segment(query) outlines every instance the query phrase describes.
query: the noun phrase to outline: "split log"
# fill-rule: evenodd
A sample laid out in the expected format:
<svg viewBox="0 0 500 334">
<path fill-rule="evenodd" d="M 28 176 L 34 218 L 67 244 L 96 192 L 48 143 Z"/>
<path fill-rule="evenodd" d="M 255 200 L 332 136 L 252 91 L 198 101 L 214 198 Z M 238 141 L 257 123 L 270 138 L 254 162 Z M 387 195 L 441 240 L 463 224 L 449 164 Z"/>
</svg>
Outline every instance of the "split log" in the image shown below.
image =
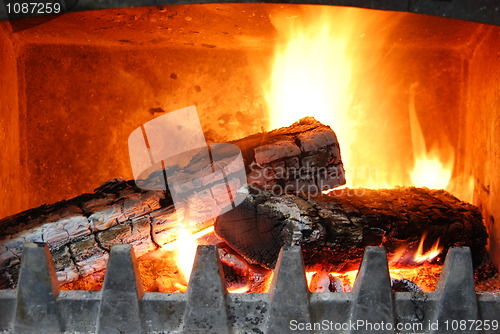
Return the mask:
<svg viewBox="0 0 500 334">
<path fill-rule="evenodd" d="M 428 233 L 424 248 L 428 250 L 439 237 L 445 253 L 450 246 L 467 246 L 471 248 L 474 261 L 478 265 L 485 255 L 487 234 L 480 212 L 477 208 L 454 197 L 444 190 L 408 187 L 402 188 L 374 190 L 364 189 L 339 189 L 328 194 L 308 198 L 294 195 L 286 195 L 276 196 L 269 192 L 252 189 L 243 203 L 237 208 L 218 217 L 215 223 L 215 233 L 250 263 L 259 264 L 270 269 L 274 268 L 281 247 L 285 244 L 296 244 L 303 248 L 305 265 L 311 270 L 319 267 L 326 272 L 336 272 L 357 269 L 366 246 L 379 245 L 385 246 L 390 256 L 403 248 L 410 252 L 415 251 L 423 234 Z"/>
<path fill-rule="evenodd" d="M 107 182 L 90 194 L 85 194 L 69 200 L 39 207 L 0 220 L 0 289 L 11 288 L 17 283 L 20 260 L 24 243 L 28 241 L 47 243 L 52 253 L 59 282 L 64 284 L 105 268 L 111 246 L 120 243 L 132 244 L 137 256 L 150 252 L 165 244 L 177 239 L 178 231 L 187 224 L 182 220 L 183 212 L 176 211 L 169 191 L 155 190 L 146 191 L 137 187 L 133 181 L 115 179 Z M 306 118 L 289 127 L 250 136 L 233 142 L 241 149 L 249 184 L 271 190 L 276 184 L 289 191 L 309 191 L 314 187 L 329 188 L 345 183 L 339 148 L 336 137 L 332 130 L 311 118 Z M 203 189 L 198 189 L 202 196 L 198 209 L 203 212 L 211 211 L 211 215 L 215 217 L 222 208 L 218 201 L 221 191 L 226 191 L 225 180 L 213 179 L 202 184 Z M 203 168 L 210 166 L 209 162 L 197 160 L 195 156 L 183 172 L 196 178 Z M 191 226 L 193 233 L 213 224 L 213 219 Z M 162 170 L 150 174 L 148 182 L 162 182 L 158 175 L 163 175 Z M 224 152 L 219 152 L 221 164 L 230 163 L 224 159 Z M 318 173 L 320 167 L 327 173 Z"/>
<path fill-rule="evenodd" d="M 241 149 L 248 175 L 247 179 L 249 185 L 266 190 L 271 190 L 275 193 L 279 192 L 308 194 L 313 193 L 317 194 L 324 190 L 346 184 L 343 166 L 341 159 L 339 143 L 335 134 L 329 126 L 325 126 L 311 117 L 306 117 L 288 127 L 277 129 L 267 133 L 260 133 L 232 142 Z"/>
<path fill-rule="evenodd" d="M 178 193 L 202 192 L 210 186 L 213 193 L 215 189 L 221 188 L 225 192 L 227 182 L 236 182 L 239 165 L 234 161 L 238 152 L 234 152 L 234 147 L 238 147 L 241 151 L 247 176 L 247 183 L 252 186 L 275 192 L 300 193 L 319 193 L 323 190 L 330 189 L 346 183 L 339 145 L 336 135 L 330 127 L 322 124 L 311 117 L 306 117 L 288 127 L 281 128 L 268 132 L 258 133 L 229 143 L 235 145 L 219 144 L 210 145 L 210 153 L 204 148 L 183 153 L 181 157 L 176 156 L 173 160 L 172 165 L 163 170 L 157 170 L 140 182 L 141 187 L 147 189 L 165 189 L 165 175 L 169 175 L 170 180 L 169 184 L 175 183 L 179 185 L 170 191 Z M 179 160 L 186 160 L 191 161 L 188 165 L 178 171 L 179 166 L 173 162 Z M 214 168 L 221 169 L 223 173 L 214 173 Z M 196 182 L 186 182 L 186 180 L 196 180 Z M 214 183 L 223 187 L 214 187 Z M 213 194 L 216 199 L 219 194 Z M 237 184 L 237 188 L 242 185 Z"/>
</svg>

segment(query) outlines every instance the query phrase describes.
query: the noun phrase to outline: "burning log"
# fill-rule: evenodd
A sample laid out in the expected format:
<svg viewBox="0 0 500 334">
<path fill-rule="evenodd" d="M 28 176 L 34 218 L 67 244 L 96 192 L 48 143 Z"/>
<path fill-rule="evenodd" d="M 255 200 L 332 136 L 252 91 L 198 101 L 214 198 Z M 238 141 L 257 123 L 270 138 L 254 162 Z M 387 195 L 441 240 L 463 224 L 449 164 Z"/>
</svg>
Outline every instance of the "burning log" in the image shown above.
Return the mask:
<svg viewBox="0 0 500 334">
<path fill-rule="evenodd" d="M 311 117 L 306 117 L 288 127 L 281 128 L 268 132 L 259 133 L 231 142 L 239 148 L 244 161 L 248 184 L 266 190 L 284 189 L 288 192 L 315 193 L 345 184 L 345 178 L 337 137 L 330 127 L 322 124 Z M 171 178 L 175 179 L 181 186 L 171 190 L 179 193 L 197 191 L 201 194 L 210 185 L 212 196 L 217 200 L 220 194 L 217 190 L 226 191 L 227 182 L 235 182 L 238 164 L 234 162 L 235 154 L 233 145 L 212 144 L 211 147 L 214 163 L 210 162 L 205 150 L 194 150 L 181 155 L 183 159 L 189 158 L 190 163 L 182 169 L 182 173 L 173 172 L 178 166 L 171 166 L 167 174 L 172 174 Z M 157 170 L 140 182 L 141 187 L 148 189 L 161 189 L 156 186 L 164 186 L 164 170 Z M 213 165 L 220 165 L 224 166 L 222 173 L 213 173 Z M 186 182 L 186 180 L 195 180 L 198 182 Z M 242 185 L 238 184 L 237 189 Z"/>
<path fill-rule="evenodd" d="M 282 128 L 266 133 L 260 133 L 232 142 L 240 147 L 248 174 L 248 184 L 262 189 L 269 190 L 283 189 L 288 193 L 297 192 L 305 194 L 333 188 L 346 183 L 340 153 L 340 148 L 335 134 L 330 127 L 323 125 L 311 117 L 306 117 L 288 127 Z"/>
<path fill-rule="evenodd" d="M 304 260 L 310 270 L 320 267 L 327 272 L 340 272 L 356 269 L 366 246 L 377 245 L 384 245 L 390 255 L 406 248 L 408 255 L 399 257 L 399 261 L 414 263 L 413 254 L 422 235 L 429 234 L 423 248 L 427 249 L 439 238 L 439 243 L 445 252 L 450 246 L 470 246 L 476 265 L 481 262 L 485 253 L 487 234 L 479 209 L 467 203 L 462 202 L 443 190 L 410 187 L 402 188 L 374 190 L 364 189 L 339 189 L 328 194 L 308 198 L 289 194 L 277 196 L 269 192 L 252 189 L 243 203 L 237 208 L 218 217 L 215 224 L 215 232 L 230 246 L 250 263 L 259 264 L 267 268 L 274 268 L 281 245 L 288 244 L 299 244 L 304 252 Z"/>
<path fill-rule="evenodd" d="M 107 182 L 90 194 L 85 194 L 69 200 L 39 207 L 0 220 L 0 289 L 14 287 L 17 281 L 23 244 L 27 241 L 48 243 L 54 260 L 58 278 L 61 284 L 71 282 L 105 268 L 111 246 L 120 243 L 133 244 L 137 256 L 141 256 L 177 239 L 179 230 L 183 227 L 182 212 L 176 212 L 169 191 L 154 190 L 146 191 L 137 187 L 134 182 L 115 179 Z M 269 190 L 278 185 L 290 191 L 307 191 L 334 187 L 345 183 L 338 142 L 332 130 L 311 118 L 306 118 L 289 127 L 250 136 L 234 142 L 241 150 L 250 184 Z M 203 191 L 203 210 L 220 210 L 217 204 L 217 185 Z M 198 223 L 192 232 L 196 232 L 213 224 L 213 220 Z M 193 159 L 185 170 L 196 172 L 200 161 Z M 150 176 L 150 182 L 159 182 L 155 178 L 159 172 L 153 172 Z M 317 172 L 319 167 L 323 168 L 323 173 Z M 221 183 L 225 180 L 212 180 Z"/>
</svg>

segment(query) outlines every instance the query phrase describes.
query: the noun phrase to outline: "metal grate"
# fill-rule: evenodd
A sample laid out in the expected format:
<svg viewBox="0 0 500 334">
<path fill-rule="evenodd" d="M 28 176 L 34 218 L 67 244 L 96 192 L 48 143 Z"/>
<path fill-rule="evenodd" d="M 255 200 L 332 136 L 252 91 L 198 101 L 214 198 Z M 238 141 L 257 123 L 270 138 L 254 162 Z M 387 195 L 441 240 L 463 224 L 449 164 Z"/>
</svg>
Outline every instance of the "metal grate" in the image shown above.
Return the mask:
<svg viewBox="0 0 500 334">
<path fill-rule="evenodd" d="M 319 293 L 308 293 L 300 247 L 282 248 L 269 294 L 227 294 L 215 246 L 199 246 L 187 293 L 143 293 L 132 248 L 128 245 L 116 245 L 112 247 L 103 289 L 99 291 L 60 291 L 47 245 L 28 243 L 24 249 L 18 288 L 14 290 L 0 290 L 0 331 L 12 333 L 218 333 L 401 333 L 499 333 L 493 325 L 500 320 L 500 294 L 475 294 L 471 256 L 469 248 L 453 248 L 448 252 L 436 292 L 430 293 L 392 292 L 385 250 L 379 246 L 367 248 L 352 292 L 342 293 L 323 292 Z M 485 330 L 486 319 L 490 325 L 490 330 Z M 468 320 L 466 329 L 459 327 Z"/>
</svg>

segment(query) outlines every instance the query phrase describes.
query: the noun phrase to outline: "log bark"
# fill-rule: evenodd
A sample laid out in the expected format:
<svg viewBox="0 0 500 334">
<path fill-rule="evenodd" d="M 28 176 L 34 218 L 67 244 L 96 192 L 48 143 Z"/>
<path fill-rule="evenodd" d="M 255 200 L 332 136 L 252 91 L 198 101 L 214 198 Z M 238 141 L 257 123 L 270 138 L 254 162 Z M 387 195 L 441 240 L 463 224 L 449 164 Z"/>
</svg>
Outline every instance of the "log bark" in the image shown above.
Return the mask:
<svg viewBox="0 0 500 334">
<path fill-rule="evenodd" d="M 374 190 L 364 189 L 339 189 L 324 195 L 309 197 L 290 195 L 277 195 L 257 189 L 252 189 L 243 203 L 237 208 L 218 217 L 215 223 L 215 233 L 250 263 L 259 264 L 267 268 L 274 268 L 280 248 L 285 244 L 297 244 L 303 248 L 305 265 L 311 269 L 320 267 L 327 272 L 357 269 L 365 247 L 372 245 L 383 245 L 391 256 L 398 250 L 405 249 L 409 252 L 401 261 L 413 262 L 408 257 L 415 251 L 423 234 L 427 233 L 424 250 L 428 249 L 439 238 L 444 253 L 450 246 L 467 246 L 471 248 L 474 261 L 478 265 L 482 260 L 486 251 L 487 233 L 479 210 L 470 204 L 462 202 L 443 190 L 409 187 L 402 188 Z"/>
<path fill-rule="evenodd" d="M 47 243 L 50 247 L 59 281 L 64 284 L 105 268 L 111 246 L 120 243 L 132 244 L 138 257 L 176 239 L 179 229 L 185 225 L 182 219 L 184 213 L 176 211 L 169 191 L 153 190 L 146 191 L 137 187 L 134 182 L 115 179 L 107 182 L 90 194 L 85 194 L 72 199 L 32 209 L 0 220 L 0 289 L 16 287 L 23 244 L 27 241 Z M 345 183 L 338 143 L 332 129 L 308 117 L 289 127 L 255 135 L 232 142 L 241 149 L 249 184 L 268 190 L 278 185 L 289 191 L 308 191 L 313 187 L 329 188 Z M 203 184 L 204 188 L 199 190 L 202 199 L 197 204 L 200 211 L 213 211 L 213 217 L 222 209 L 218 200 L 220 191 L 226 191 L 226 182 L 232 182 L 229 174 L 223 180 L 211 179 Z M 207 166 L 208 162 L 199 160 L 195 157 L 185 169 L 186 174 L 192 173 L 195 178 L 202 168 Z M 195 232 L 213 224 L 213 220 L 207 220 L 190 227 Z M 162 170 L 149 175 L 149 182 L 161 182 Z M 316 171 L 320 167 L 330 171 L 326 176 Z M 220 163 L 226 163 L 222 153 Z"/>
</svg>

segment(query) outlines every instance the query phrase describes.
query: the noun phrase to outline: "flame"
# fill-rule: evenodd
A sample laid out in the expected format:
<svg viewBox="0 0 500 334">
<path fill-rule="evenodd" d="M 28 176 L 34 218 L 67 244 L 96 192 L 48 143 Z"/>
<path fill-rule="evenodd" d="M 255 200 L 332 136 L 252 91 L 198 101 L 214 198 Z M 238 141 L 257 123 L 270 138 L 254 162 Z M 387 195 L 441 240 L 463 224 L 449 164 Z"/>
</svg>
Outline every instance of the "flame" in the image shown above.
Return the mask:
<svg viewBox="0 0 500 334">
<path fill-rule="evenodd" d="M 211 226 L 193 234 L 187 228 L 179 228 L 177 240 L 163 246 L 162 249 L 167 250 L 175 250 L 175 260 L 177 267 L 179 270 L 186 283 L 189 281 L 198 244 L 197 240 L 203 236 L 214 231 L 214 227 Z"/>
<path fill-rule="evenodd" d="M 347 186 L 354 187 L 386 188 L 398 184 L 399 179 L 393 179 L 393 175 L 381 175 L 382 170 L 394 170 L 392 161 L 382 161 L 388 155 L 383 150 L 384 145 L 380 145 L 372 140 L 382 132 L 378 121 L 367 121 L 373 113 L 375 106 L 381 109 L 385 107 L 380 101 L 380 85 L 368 86 L 366 72 L 375 67 L 385 55 L 372 49 L 371 32 L 377 31 L 376 40 L 381 41 L 379 37 L 388 34 L 388 27 L 397 22 L 398 18 L 388 21 L 384 13 L 376 12 L 364 15 L 356 8 L 337 8 L 325 6 L 303 7 L 297 6 L 299 12 L 278 17 L 272 17 L 272 22 L 278 32 L 282 42 L 277 45 L 273 61 L 270 79 L 266 82 L 264 89 L 270 115 L 270 129 L 289 125 L 304 116 L 313 116 L 319 121 L 333 128 L 341 146 L 342 160 L 347 174 Z M 360 92 L 378 100 L 377 102 L 359 98 Z"/>
<path fill-rule="evenodd" d="M 423 253 L 423 247 L 424 241 L 427 237 L 427 233 L 424 233 L 420 241 L 417 251 L 414 256 L 414 261 L 419 264 L 432 261 L 435 258 L 442 252 L 443 248 L 439 246 L 439 244 L 440 238 L 438 238 L 432 246 L 427 252 Z"/>
<path fill-rule="evenodd" d="M 421 237 L 417 251 L 413 254 L 413 258 L 409 262 L 402 260 L 407 249 L 403 248 L 396 252 L 389 262 L 389 274 L 392 279 L 407 279 L 414 282 L 425 292 L 430 292 L 435 289 L 442 266 L 429 263 L 439 255 L 443 249 L 439 244 L 440 239 L 438 238 L 429 250 L 424 253 L 423 246 L 428 234 L 424 233 Z M 359 270 L 352 270 L 345 272 L 329 272 L 328 276 L 340 278 L 343 285 L 343 292 L 351 291 L 355 283 Z M 316 271 L 311 271 L 306 273 L 308 287 L 311 288 L 311 283 L 313 275 L 317 273 Z"/>
<path fill-rule="evenodd" d="M 345 111 L 349 106 L 350 87 L 353 64 L 348 52 L 349 42 L 349 33 L 343 34 L 336 33 L 340 26 L 350 27 L 341 23 L 348 18 L 339 19 L 335 28 L 331 25 L 331 21 L 326 12 L 319 13 L 310 11 L 310 7 L 297 14 L 284 17 L 273 17 L 273 22 L 284 39 L 277 45 L 270 78 L 264 87 L 266 100 L 270 111 L 270 129 L 286 126 L 306 116 L 313 116 L 322 123 L 334 126 L 339 141 L 345 145 L 350 146 L 350 123 Z M 343 158 L 344 165 L 349 165 L 349 152 L 343 151 Z"/>
<path fill-rule="evenodd" d="M 469 186 L 471 178 L 458 175 L 451 179 L 455 161 L 454 148 L 442 134 L 428 150 L 426 138 L 417 117 L 415 97 L 424 102 L 422 95 L 417 94 L 418 82 L 409 86 L 409 113 L 401 110 L 400 93 L 397 97 L 390 91 L 407 89 L 408 81 L 401 80 L 401 71 L 384 61 L 390 49 L 389 31 L 405 16 L 391 13 L 389 21 L 387 12 L 373 12 L 365 16 L 359 9 L 315 6 L 306 8 L 298 6 L 298 11 L 271 18 L 278 33 L 278 40 L 272 65 L 270 78 L 265 82 L 264 90 L 270 116 L 270 129 L 286 126 L 305 116 L 312 116 L 324 124 L 330 125 L 336 133 L 340 146 L 348 187 L 387 188 L 398 186 L 416 186 L 437 189 L 446 189 L 463 200 L 470 200 L 472 191 Z M 412 146 L 413 153 L 405 148 Z M 421 114 L 426 110 L 418 110 Z"/>
<path fill-rule="evenodd" d="M 448 185 L 450 181 L 454 164 L 454 150 L 448 142 L 439 149 L 435 148 L 429 152 L 427 151 L 425 139 L 419 122 L 417 116 L 415 108 L 415 93 L 418 83 L 413 83 L 410 87 L 410 98 L 409 107 L 412 143 L 415 162 L 413 170 L 411 172 L 411 180 L 413 185 L 419 187 L 427 187 L 433 189 L 445 189 Z M 444 159 L 446 152 L 449 152 L 450 158 Z"/>
<path fill-rule="evenodd" d="M 311 286 L 312 279 L 313 277 L 317 272 L 315 271 L 306 271 L 305 276 L 306 274 L 306 279 L 308 288 L 312 287 Z"/>
<path fill-rule="evenodd" d="M 424 232 L 420 239 L 418 247 L 416 252 L 412 252 L 406 247 L 401 247 L 394 252 L 388 263 L 392 267 L 396 267 L 400 268 L 402 265 L 407 264 L 412 266 L 422 264 L 426 262 L 430 262 L 438 256 L 443 251 L 444 247 L 440 246 L 440 238 L 437 239 L 431 247 L 431 248 L 424 253 L 423 249 L 424 243 L 427 238 L 427 232 Z"/>
<path fill-rule="evenodd" d="M 193 264 L 196 253 L 197 245 L 196 239 L 187 231 L 183 229 L 179 232 L 178 239 L 178 246 L 175 257 L 177 266 L 186 282 L 190 281 L 189 280 Z"/>
<path fill-rule="evenodd" d="M 330 25 L 324 22 L 305 30 L 295 30 L 291 32 L 290 40 L 277 52 L 274 62 L 270 89 L 266 93 L 266 99 L 272 111 L 271 118 L 271 126 L 275 128 L 288 125 L 300 118 L 311 115 L 311 111 L 314 110 L 314 115 L 318 120 L 327 124 L 331 121 L 331 113 L 335 114 L 344 108 L 345 101 L 344 97 L 349 94 L 348 90 L 350 81 L 352 65 L 346 54 L 347 40 L 343 38 L 332 38 Z"/>
</svg>

